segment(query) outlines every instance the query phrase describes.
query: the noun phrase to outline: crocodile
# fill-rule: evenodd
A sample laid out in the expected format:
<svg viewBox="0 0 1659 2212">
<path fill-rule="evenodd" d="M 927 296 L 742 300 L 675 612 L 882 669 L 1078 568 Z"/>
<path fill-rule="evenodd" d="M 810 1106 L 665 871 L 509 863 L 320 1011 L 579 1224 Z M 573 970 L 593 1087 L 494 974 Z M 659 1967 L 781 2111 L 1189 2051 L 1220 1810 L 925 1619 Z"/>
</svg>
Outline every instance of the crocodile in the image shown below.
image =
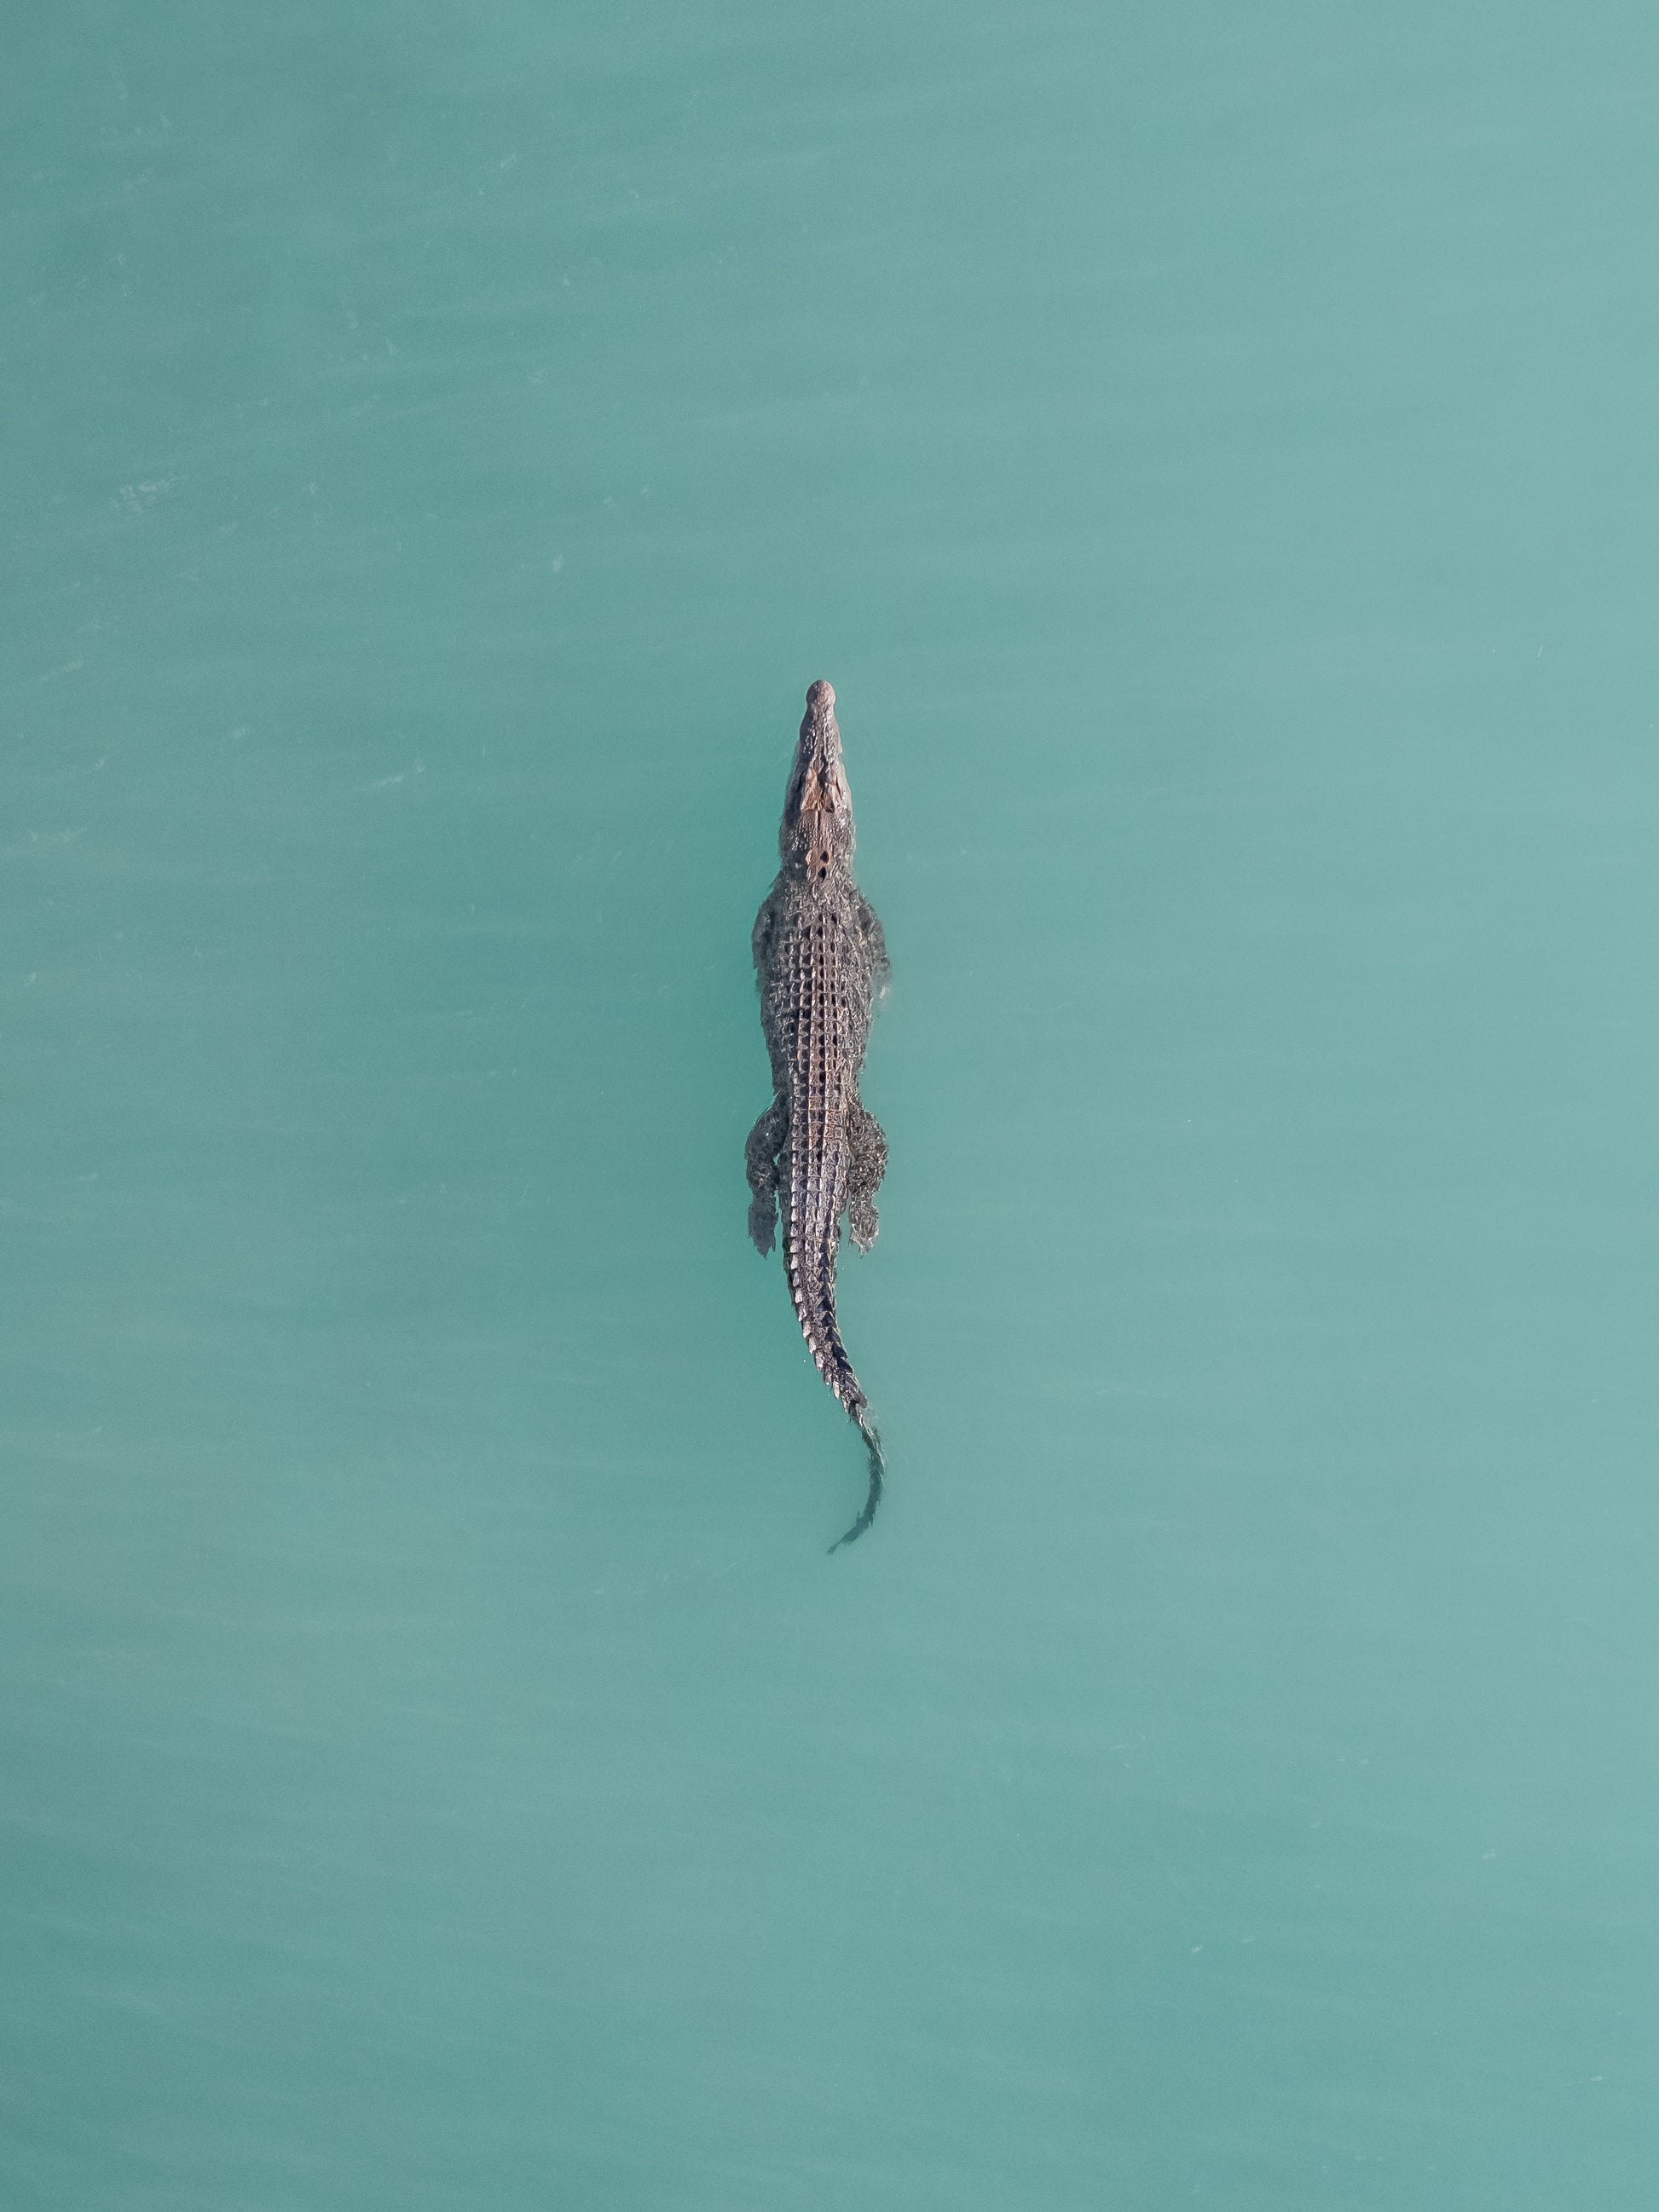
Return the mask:
<svg viewBox="0 0 1659 2212">
<path fill-rule="evenodd" d="M 810 685 L 778 837 L 782 866 L 756 919 L 751 945 L 775 1096 L 748 1135 L 749 1233 L 763 1256 L 770 1252 L 781 1213 L 786 1273 L 805 1342 L 823 1378 L 861 1434 L 868 1461 L 868 1491 L 862 1511 L 830 1551 L 857 1540 L 871 1524 L 883 1493 L 885 1464 L 879 1436 L 839 1332 L 835 1300 L 836 1264 L 843 1212 L 860 1251 L 868 1251 L 878 1231 L 875 1198 L 886 1166 L 886 1137 L 860 1097 L 859 1081 L 875 1000 L 888 987 L 890 967 L 881 925 L 853 873 L 854 821 L 831 684 L 820 679 Z"/>
</svg>

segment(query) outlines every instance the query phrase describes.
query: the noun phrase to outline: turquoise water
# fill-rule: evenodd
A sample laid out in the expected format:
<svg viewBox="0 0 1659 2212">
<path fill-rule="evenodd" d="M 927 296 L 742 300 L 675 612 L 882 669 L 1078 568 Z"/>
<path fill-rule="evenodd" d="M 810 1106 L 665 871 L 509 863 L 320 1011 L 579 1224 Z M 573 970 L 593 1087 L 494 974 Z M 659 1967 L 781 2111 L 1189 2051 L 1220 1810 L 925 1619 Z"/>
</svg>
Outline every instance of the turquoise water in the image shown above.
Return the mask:
<svg viewBox="0 0 1659 2212">
<path fill-rule="evenodd" d="M 1657 923 L 1655 18 L 1635 7 L 572 6 L 62 4 L 9 11 L 5 210 L 0 1431 L 0 2202 L 57 2212 L 1092 2212 L 1095 2206 L 1540 2212 L 1644 2203 L 1655 2160 L 1659 1200 L 1651 952 Z M 878 1245 L 842 1265 L 842 1324 L 889 1443 L 890 1498 L 867 1540 L 826 1559 L 862 1492 L 858 1443 L 806 1361 L 781 1279 L 745 1242 L 742 1142 L 767 1087 L 747 953 L 806 682 L 835 682 L 868 890 L 896 964 L 864 1087 L 892 1143 Z"/>
</svg>

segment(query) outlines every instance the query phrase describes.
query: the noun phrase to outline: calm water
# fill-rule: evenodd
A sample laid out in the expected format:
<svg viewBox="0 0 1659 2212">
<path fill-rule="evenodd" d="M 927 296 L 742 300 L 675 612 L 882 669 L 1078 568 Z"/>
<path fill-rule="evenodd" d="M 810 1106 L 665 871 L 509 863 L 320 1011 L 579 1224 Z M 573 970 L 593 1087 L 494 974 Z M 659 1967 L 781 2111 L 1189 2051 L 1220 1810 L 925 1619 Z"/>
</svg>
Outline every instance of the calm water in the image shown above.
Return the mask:
<svg viewBox="0 0 1659 2212">
<path fill-rule="evenodd" d="M 0 2198 L 28 2212 L 1019 2212 L 1637 2206 L 1659 2155 L 1656 1550 L 1659 453 L 1656 18 L 1636 6 L 776 6 L 65 0 L 6 11 L 0 1262 Z M 862 1491 L 858 1443 L 805 1360 L 781 1276 L 745 1243 L 742 1140 L 767 1091 L 747 952 L 806 682 L 835 681 L 869 890 L 896 960 L 865 1083 L 893 1147 L 878 1246 L 844 1265 L 843 1325 L 890 1447 L 890 1498 L 870 1539 L 827 1560 Z"/>
</svg>

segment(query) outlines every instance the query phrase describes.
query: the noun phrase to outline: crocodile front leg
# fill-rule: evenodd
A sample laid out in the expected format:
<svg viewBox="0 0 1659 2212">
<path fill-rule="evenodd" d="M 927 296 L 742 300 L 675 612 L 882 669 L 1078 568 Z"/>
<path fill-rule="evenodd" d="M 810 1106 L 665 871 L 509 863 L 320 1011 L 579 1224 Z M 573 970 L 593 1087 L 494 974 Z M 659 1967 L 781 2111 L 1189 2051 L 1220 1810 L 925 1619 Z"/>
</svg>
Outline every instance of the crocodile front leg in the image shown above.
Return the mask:
<svg viewBox="0 0 1659 2212">
<path fill-rule="evenodd" d="M 890 962 L 885 943 L 884 929 L 870 902 L 860 894 L 857 902 L 858 924 L 871 965 L 872 988 L 876 997 L 884 996 L 890 985 Z"/>
<path fill-rule="evenodd" d="M 850 1116 L 848 1219 L 853 1239 L 861 1251 L 868 1252 L 878 1234 L 878 1218 L 874 1199 L 885 1171 L 888 1143 L 880 1125 L 860 1102 L 854 1102 Z"/>
<path fill-rule="evenodd" d="M 779 1097 L 757 1118 L 746 1140 L 746 1172 L 752 1195 L 748 1217 L 749 1232 L 758 1251 L 764 1256 L 772 1249 L 776 1225 L 780 1156 L 788 1139 L 788 1111 L 785 1101 Z"/>
</svg>

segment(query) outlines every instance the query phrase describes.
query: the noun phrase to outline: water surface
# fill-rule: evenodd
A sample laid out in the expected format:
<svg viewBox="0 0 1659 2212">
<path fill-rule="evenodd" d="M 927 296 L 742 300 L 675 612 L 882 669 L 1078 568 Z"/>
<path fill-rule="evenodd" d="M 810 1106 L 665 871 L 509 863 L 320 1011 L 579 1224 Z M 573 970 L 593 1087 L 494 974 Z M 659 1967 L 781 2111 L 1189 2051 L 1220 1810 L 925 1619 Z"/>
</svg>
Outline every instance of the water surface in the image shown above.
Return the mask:
<svg viewBox="0 0 1659 2212">
<path fill-rule="evenodd" d="M 1656 1050 L 1655 24 L 1635 8 L 866 6 L 197 5 L 68 0 L 9 23 L 0 994 L 3 2196 L 43 2211 L 1091 2212 L 1097 2205 L 1538 2211 L 1642 2201 L 1655 2157 Z M 767 1086 L 747 956 L 804 690 L 835 682 L 870 891 L 896 963 L 864 1087 L 892 1143 L 878 1245 L 843 1267 L 843 1326 L 890 1446 L 890 1495 L 869 1539 L 826 1560 L 862 1491 L 858 1443 L 805 1358 L 781 1274 L 746 1244 L 741 1145 Z"/>
</svg>

